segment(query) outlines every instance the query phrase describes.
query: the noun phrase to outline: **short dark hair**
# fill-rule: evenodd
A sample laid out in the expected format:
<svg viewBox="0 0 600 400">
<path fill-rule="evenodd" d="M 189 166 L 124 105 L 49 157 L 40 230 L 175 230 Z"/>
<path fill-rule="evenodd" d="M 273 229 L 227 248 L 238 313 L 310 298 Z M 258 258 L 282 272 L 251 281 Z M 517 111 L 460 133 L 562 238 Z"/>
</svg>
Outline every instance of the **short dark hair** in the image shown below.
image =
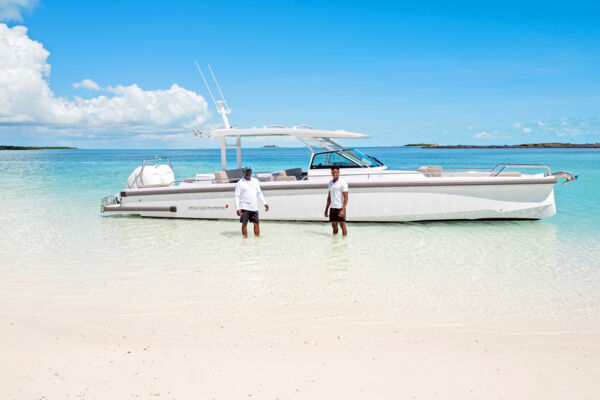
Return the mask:
<svg viewBox="0 0 600 400">
<path fill-rule="evenodd" d="M 334 170 L 338 170 L 338 172 L 340 168 L 338 167 L 340 166 L 334 165 L 332 166 L 331 167 L 332 172 Z"/>
</svg>

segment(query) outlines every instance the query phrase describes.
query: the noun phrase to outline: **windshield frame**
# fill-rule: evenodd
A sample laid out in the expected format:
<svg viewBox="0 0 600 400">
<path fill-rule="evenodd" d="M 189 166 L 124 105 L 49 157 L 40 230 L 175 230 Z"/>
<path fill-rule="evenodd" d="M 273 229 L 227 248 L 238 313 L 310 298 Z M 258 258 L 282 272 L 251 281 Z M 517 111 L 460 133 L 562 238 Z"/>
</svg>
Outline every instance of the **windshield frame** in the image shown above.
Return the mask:
<svg viewBox="0 0 600 400">
<path fill-rule="evenodd" d="M 338 166 L 340 168 L 365 168 L 384 167 L 383 163 L 376 159 L 355 149 L 340 149 L 340 150 L 320 152 L 313 155 L 310 164 L 309 169 L 328 169 L 334 166 Z M 352 163 L 354 165 L 338 165 L 334 163 L 329 163 L 330 154 L 337 154 Z M 326 164 L 321 166 L 315 166 L 314 161 L 317 156 L 327 154 L 326 159 L 325 158 Z"/>
</svg>

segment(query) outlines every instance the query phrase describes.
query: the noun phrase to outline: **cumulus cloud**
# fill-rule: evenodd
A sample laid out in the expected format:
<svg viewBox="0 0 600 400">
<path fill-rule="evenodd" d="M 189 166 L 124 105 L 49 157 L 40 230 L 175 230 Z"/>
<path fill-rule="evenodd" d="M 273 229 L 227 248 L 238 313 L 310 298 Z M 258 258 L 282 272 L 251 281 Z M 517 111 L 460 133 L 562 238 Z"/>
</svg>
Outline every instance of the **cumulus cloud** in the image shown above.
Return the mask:
<svg viewBox="0 0 600 400">
<path fill-rule="evenodd" d="M 531 129 L 529 128 L 524 128 L 522 129 L 524 133 L 528 133 L 531 132 Z"/>
<path fill-rule="evenodd" d="M 537 121 L 537 124 L 540 126 L 544 126 L 544 123 L 541 121 Z"/>
<path fill-rule="evenodd" d="M 0 24 L 0 125 L 40 125 L 59 128 L 118 128 L 124 131 L 134 130 L 158 131 L 196 127 L 204 123 L 209 115 L 205 98 L 174 83 L 170 88 L 162 90 L 144 90 L 135 84 L 127 86 L 117 85 L 106 89 L 110 95 L 102 95 L 88 99 L 77 97 L 70 99 L 55 96 L 48 83 L 51 68 L 47 61 L 49 54 L 42 44 L 29 38 L 26 27 L 22 26 L 9 27 L 5 24 Z M 76 87 L 98 90 L 100 86 L 90 79 L 83 79 Z"/>
<path fill-rule="evenodd" d="M 97 84 L 97 83 L 90 79 L 85 79 L 80 82 L 76 83 L 73 83 L 72 87 L 76 88 L 83 88 L 91 90 L 95 90 L 98 91 L 103 89 Z"/>
<path fill-rule="evenodd" d="M 22 21 L 23 17 L 22 14 L 25 12 L 29 12 L 37 5 L 38 1 L 36 0 L 0 0 L 0 20 L 10 21 L 11 20 Z"/>
<path fill-rule="evenodd" d="M 486 139 L 493 138 L 493 135 L 485 131 L 484 131 L 474 134 L 474 137 L 480 139 Z"/>
<path fill-rule="evenodd" d="M 521 128 L 521 123 L 517 122 L 512 125 L 514 129 L 515 128 Z"/>
</svg>

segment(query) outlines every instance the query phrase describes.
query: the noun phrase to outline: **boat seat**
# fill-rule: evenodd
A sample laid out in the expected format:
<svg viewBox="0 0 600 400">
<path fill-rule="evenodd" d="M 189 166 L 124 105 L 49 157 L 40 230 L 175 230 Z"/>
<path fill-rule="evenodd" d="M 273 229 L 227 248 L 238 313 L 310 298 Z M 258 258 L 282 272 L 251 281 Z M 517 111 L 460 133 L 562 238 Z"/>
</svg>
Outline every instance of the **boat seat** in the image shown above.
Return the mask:
<svg viewBox="0 0 600 400">
<path fill-rule="evenodd" d="M 194 177 L 190 177 L 192 178 L 184 178 L 184 182 L 191 183 L 191 182 L 195 182 L 196 180 L 196 178 Z"/>
<path fill-rule="evenodd" d="M 291 169 L 287 169 L 285 170 L 286 176 L 292 176 L 296 177 L 297 180 L 301 180 L 303 176 L 302 172 L 302 168 L 293 168 Z"/>
<path fill-rule="evenodd" d="M 279 175 L 275 177 L 275 181 L 295 181 L 298 179 L 294 176 L 286 176 Z"/>
<path fill-rule="evenodd" d="M 495 176 L 508 177 L 521 177 L 522 175 L 521 173 L 517 172 L 502 172 L 499 174 Z"/>
<path fill-rule="evenodd" d="M 441 177 L 442 175 L 442 168 L 439 166 L 422 166 L 418 168 L 418 171 L 424 174 L 425 176 L 430 177 Z"/>
<path fill-rule="evenodd" d="M 294 176 L 288 176 L 286 171 L 283 171 L 283 170 L 279 172 L 279 174 L 275 176 L 275 181 L 295 181 L 298 179 Z"/>
<path fill-rule="evenodd" d="M 229 179 L 226 171 L 217 171 L 214 173 L 215 177 L 215 183 L 229 183 Z"/>
<path fill-rule="evenodd" d="M 227 177 L 229 180 L 229 182 L 236 182 L 243 178 L 243 169 L 239 168 L 241 169 L 234 169 L 226 170 Z"/>
</svg>

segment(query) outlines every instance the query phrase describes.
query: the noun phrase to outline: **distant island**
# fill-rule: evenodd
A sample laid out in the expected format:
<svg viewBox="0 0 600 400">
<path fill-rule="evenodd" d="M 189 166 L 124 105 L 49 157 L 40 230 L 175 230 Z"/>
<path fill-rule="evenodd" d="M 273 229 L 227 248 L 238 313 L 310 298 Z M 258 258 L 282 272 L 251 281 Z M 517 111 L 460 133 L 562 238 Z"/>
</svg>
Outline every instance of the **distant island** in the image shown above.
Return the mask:
<svg viewBox="0 0 600 400">
<path fill-rule="evenodd" d="M 440 144 L 436 144 L 420 143 L 415 143 L 413 144 L 405 144 L 404 147 L 440 147 Z"/>
<path fill-rule="evenodd" d="M 600 143 L 575 144 L 571 143 L 550 142 L 548 143 L 535 143 L 512 145 L 451 145 L 429 144 L 407 144 L 403 146 L 408 147 L 435 148 L 444 149 L 469 149 L 492 148 L 568 148 L 600 148 Z"/>
<path fill-rule="evenodd" d="M 274 145 L 265 145 L 261 147 L 265 148 L 281 148 L 280 146 Z"/>
<path fill-rule="evenodd" d="M 49 146 L 42 147 L 34 146 L 36 147 L 28 146 L 14 146 L 0 145 L 0 150 L 44 150 L 53 149 L 51 150 L 58 149 L 78 149 L 74 147 L 70 147 L 60 146 L 61 147 Z"/>
</svg>

